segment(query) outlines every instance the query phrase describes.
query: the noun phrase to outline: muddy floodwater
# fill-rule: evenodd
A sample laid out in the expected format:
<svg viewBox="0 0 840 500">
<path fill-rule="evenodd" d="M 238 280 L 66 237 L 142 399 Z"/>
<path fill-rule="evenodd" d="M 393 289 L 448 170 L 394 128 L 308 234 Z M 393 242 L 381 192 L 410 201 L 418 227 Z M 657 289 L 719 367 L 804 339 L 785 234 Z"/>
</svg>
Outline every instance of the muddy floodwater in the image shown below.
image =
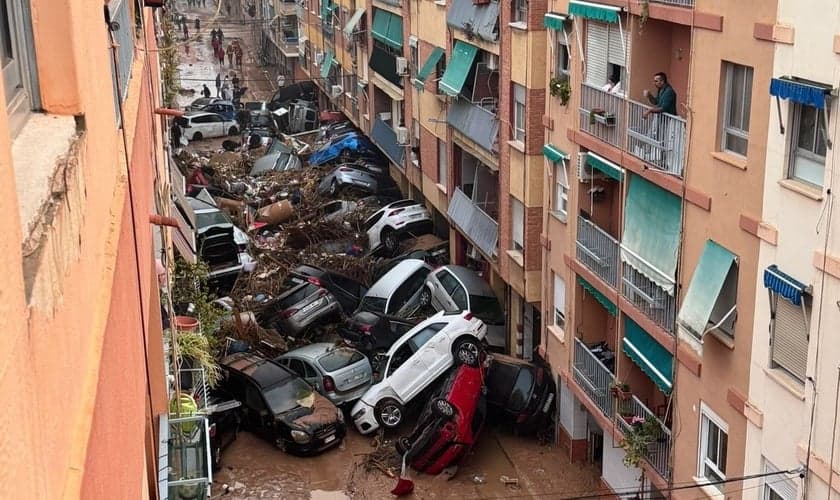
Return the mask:
<svg viewBox="0 0 840 500">
<path fill-rule="evenodd" d="M 397 481 L 376 470 L 368 473 L 363 465 L 365 455 L 373 451 L 372 439 L 348 430 L 348 436 L 341 446 L 316 457 L 303 458 L 286 455 L 250 433 L 242 432 L 237 439 L 222 455 L 222 469 L 213 478 L 213 499 L 303 499 L 310 500 L 383 499 L 395 498 L 389 493 Z M 533 438 L 518 437 L 506 432 L 486 428 L 473 452 L 464 460 L 453 477 L 425 475 L 411 470 L 407 476 L 415 483 L 414 493 L 404 498 L 421 499 L 459 498 L 466 499 L 553 498 L 597 492 L 600 488 L 598 470 L 589 464 L 570 464 L 566 450 L 558 447 L 541 445 Z M 519 484 L 503 484 L 503 476 L 510 480 Z"/>
</svg>

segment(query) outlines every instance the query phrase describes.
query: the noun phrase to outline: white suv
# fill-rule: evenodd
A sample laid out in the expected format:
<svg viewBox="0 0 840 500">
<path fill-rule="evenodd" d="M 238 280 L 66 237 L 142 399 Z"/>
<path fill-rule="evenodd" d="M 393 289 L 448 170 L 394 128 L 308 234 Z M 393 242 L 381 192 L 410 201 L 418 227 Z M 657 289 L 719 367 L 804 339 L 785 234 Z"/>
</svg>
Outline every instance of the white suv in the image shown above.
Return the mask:
<svg viewBox="0 0 840 500">
<path fill-rule="evenodd" d="M 364 224 L 369 240 L 369 247 L 371 252 L 378 250 L 380 246 L 384 247 L 387 254 L 391 256 L 395 255 L 399 248 L 400 238 L 430 233 L 433 226 L 430 212 L 421 203 L 407 199 L 394 202 L 383 207 L 368 218 Z"/>
<path fill-rule="evenodd" d="M 382 378 L 367 391 L 352 409 L 351 414 L 355 425 L 361 434 L 369 434 L 382 426 L 391 430 L 400 425 L 405 418 L 405 405 L 442 375 L 455 363 L 476 366 L 480 363 L 482 344 L 487 329 L 484 323 L 467 311 L 457 313 L 441 311 L 420 323 L 400 337 L 390 348 L 379 365 Z"/>
<path fill-rule="evenodd" d="M 235 120 L 227 120 L 222 116 L 216 113 L 199 111 L 197 112 L 189 112 L 180 117 L 176 118 L 175 122 L 179 124 L 183 129 L 182 133 L 190 140 L 199 140 L 208 138 L 223 137 L 227 135 L 236 135 L 239 131 L 239 123 Z"/>
</svg>

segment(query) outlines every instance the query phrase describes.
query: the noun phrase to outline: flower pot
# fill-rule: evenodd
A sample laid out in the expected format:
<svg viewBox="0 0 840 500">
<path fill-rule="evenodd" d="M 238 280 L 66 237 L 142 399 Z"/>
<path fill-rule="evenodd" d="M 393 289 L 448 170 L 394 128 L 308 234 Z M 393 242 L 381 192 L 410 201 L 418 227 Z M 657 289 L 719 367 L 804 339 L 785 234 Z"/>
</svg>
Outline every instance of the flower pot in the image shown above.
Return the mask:
<svg viewBox="0 0 840 500">
<path fill-rule="evenodd" d="M 173 320 L 173 325 L 177 330 L 182 331 L 194 331 L 198 330 L 199 322 L 196 318 L 188 316 L 175 316 Z"/>
<path fill-rule="evenodd" d="M 629 400 L 633 394 L 629 391 L 625 391 L 619 387 L 615 386 L 610 388 L 610 391 L 613 396 L 622 400 Z"/>
</svg>

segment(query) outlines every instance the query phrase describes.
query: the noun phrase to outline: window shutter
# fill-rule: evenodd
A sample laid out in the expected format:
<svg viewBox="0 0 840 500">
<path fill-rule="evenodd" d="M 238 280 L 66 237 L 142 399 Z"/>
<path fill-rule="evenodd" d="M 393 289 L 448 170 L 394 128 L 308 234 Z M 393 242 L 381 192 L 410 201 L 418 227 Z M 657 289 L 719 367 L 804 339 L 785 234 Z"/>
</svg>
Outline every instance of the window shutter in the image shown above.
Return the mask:
<svg viewBox="0 0 840 500">
<path fill-rule="evenodd" d="M 628 56 L 630 52 L 630 38 L 625 30 L 624 35 L 624 44 L 622 44 L 621 36 L 621 32 L 618 27 L 614 25 L 610 25 L 608 35 L 608 62 L 619 66 L 626 67 L 627 63 L 625 55 L 625 46 Z"/>
<path fill-rule="evenodd" d="M 772 353 L 772 359 L 775 364 L 783 368 L 802 381 L 805 381 L 806 374 L 808 347 L 808 339 L 805 318 L 801 306 L 797 306 L 782 297 L 775 296 L 776 306 Z"/>
<path fill-rule="evenodd" d="M 555 326 L 564 327 L 565 315 L 565 282 L 562 277 L 554 273 L 553 303 L 555 315 Z M 558 317 L 562 315 L 562 318 Z M 561 319 L 563 323 L 560 323 Z"/>
<path fill-rule="evenodd" d="M 609 33 L 608 26 L 603 23 L 591 22 L 587 22 L 586 51 L 586 83 L 599 87 L 603 86 L 607 80 L 608 50 Z"/>
</svg>

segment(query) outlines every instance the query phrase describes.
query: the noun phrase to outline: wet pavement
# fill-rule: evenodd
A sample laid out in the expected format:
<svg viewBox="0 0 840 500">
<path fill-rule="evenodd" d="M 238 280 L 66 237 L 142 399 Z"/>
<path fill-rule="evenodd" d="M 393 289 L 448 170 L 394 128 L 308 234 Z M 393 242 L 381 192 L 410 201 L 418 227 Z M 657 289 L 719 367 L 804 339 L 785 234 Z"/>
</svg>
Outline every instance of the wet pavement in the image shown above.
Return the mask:
<svg viewBox="0 0 840 500">
<path fill-rule="evenodd" d="M 397 481 L 378 470 L 367 472 L 364 466 L 365 455 L 373 451 L 372 439 L 348 429 L 348 436 L 341 446 L 316 457 L 297 457 L 284 454 L 266 442 L 244 431 L 222 455 L 222 470 L 214 475 L 213 498 L 228 499 L 288 499 L 292 500 L 383 499 L 395 498 L 389 493 Z M 554 446 L 540 445 L 534 438 L 516 437 L 502 430 L 486 429 L 472 453 L 464 459 L 454 476 L 447 480 L 446 475 L 430 476 L 411 470 L 407 475 L 415 484 L 414 493 L 404 498 L 423 499 L 460 498 L 467 499 L 539 498 L 556 498 L 598 491 L 600 485 L 596 468 L 590 465 L 570 463 L 564 450 Z M 502 476 L 518 479 L 518 485 L 504 485 Z"/>
</svg>

